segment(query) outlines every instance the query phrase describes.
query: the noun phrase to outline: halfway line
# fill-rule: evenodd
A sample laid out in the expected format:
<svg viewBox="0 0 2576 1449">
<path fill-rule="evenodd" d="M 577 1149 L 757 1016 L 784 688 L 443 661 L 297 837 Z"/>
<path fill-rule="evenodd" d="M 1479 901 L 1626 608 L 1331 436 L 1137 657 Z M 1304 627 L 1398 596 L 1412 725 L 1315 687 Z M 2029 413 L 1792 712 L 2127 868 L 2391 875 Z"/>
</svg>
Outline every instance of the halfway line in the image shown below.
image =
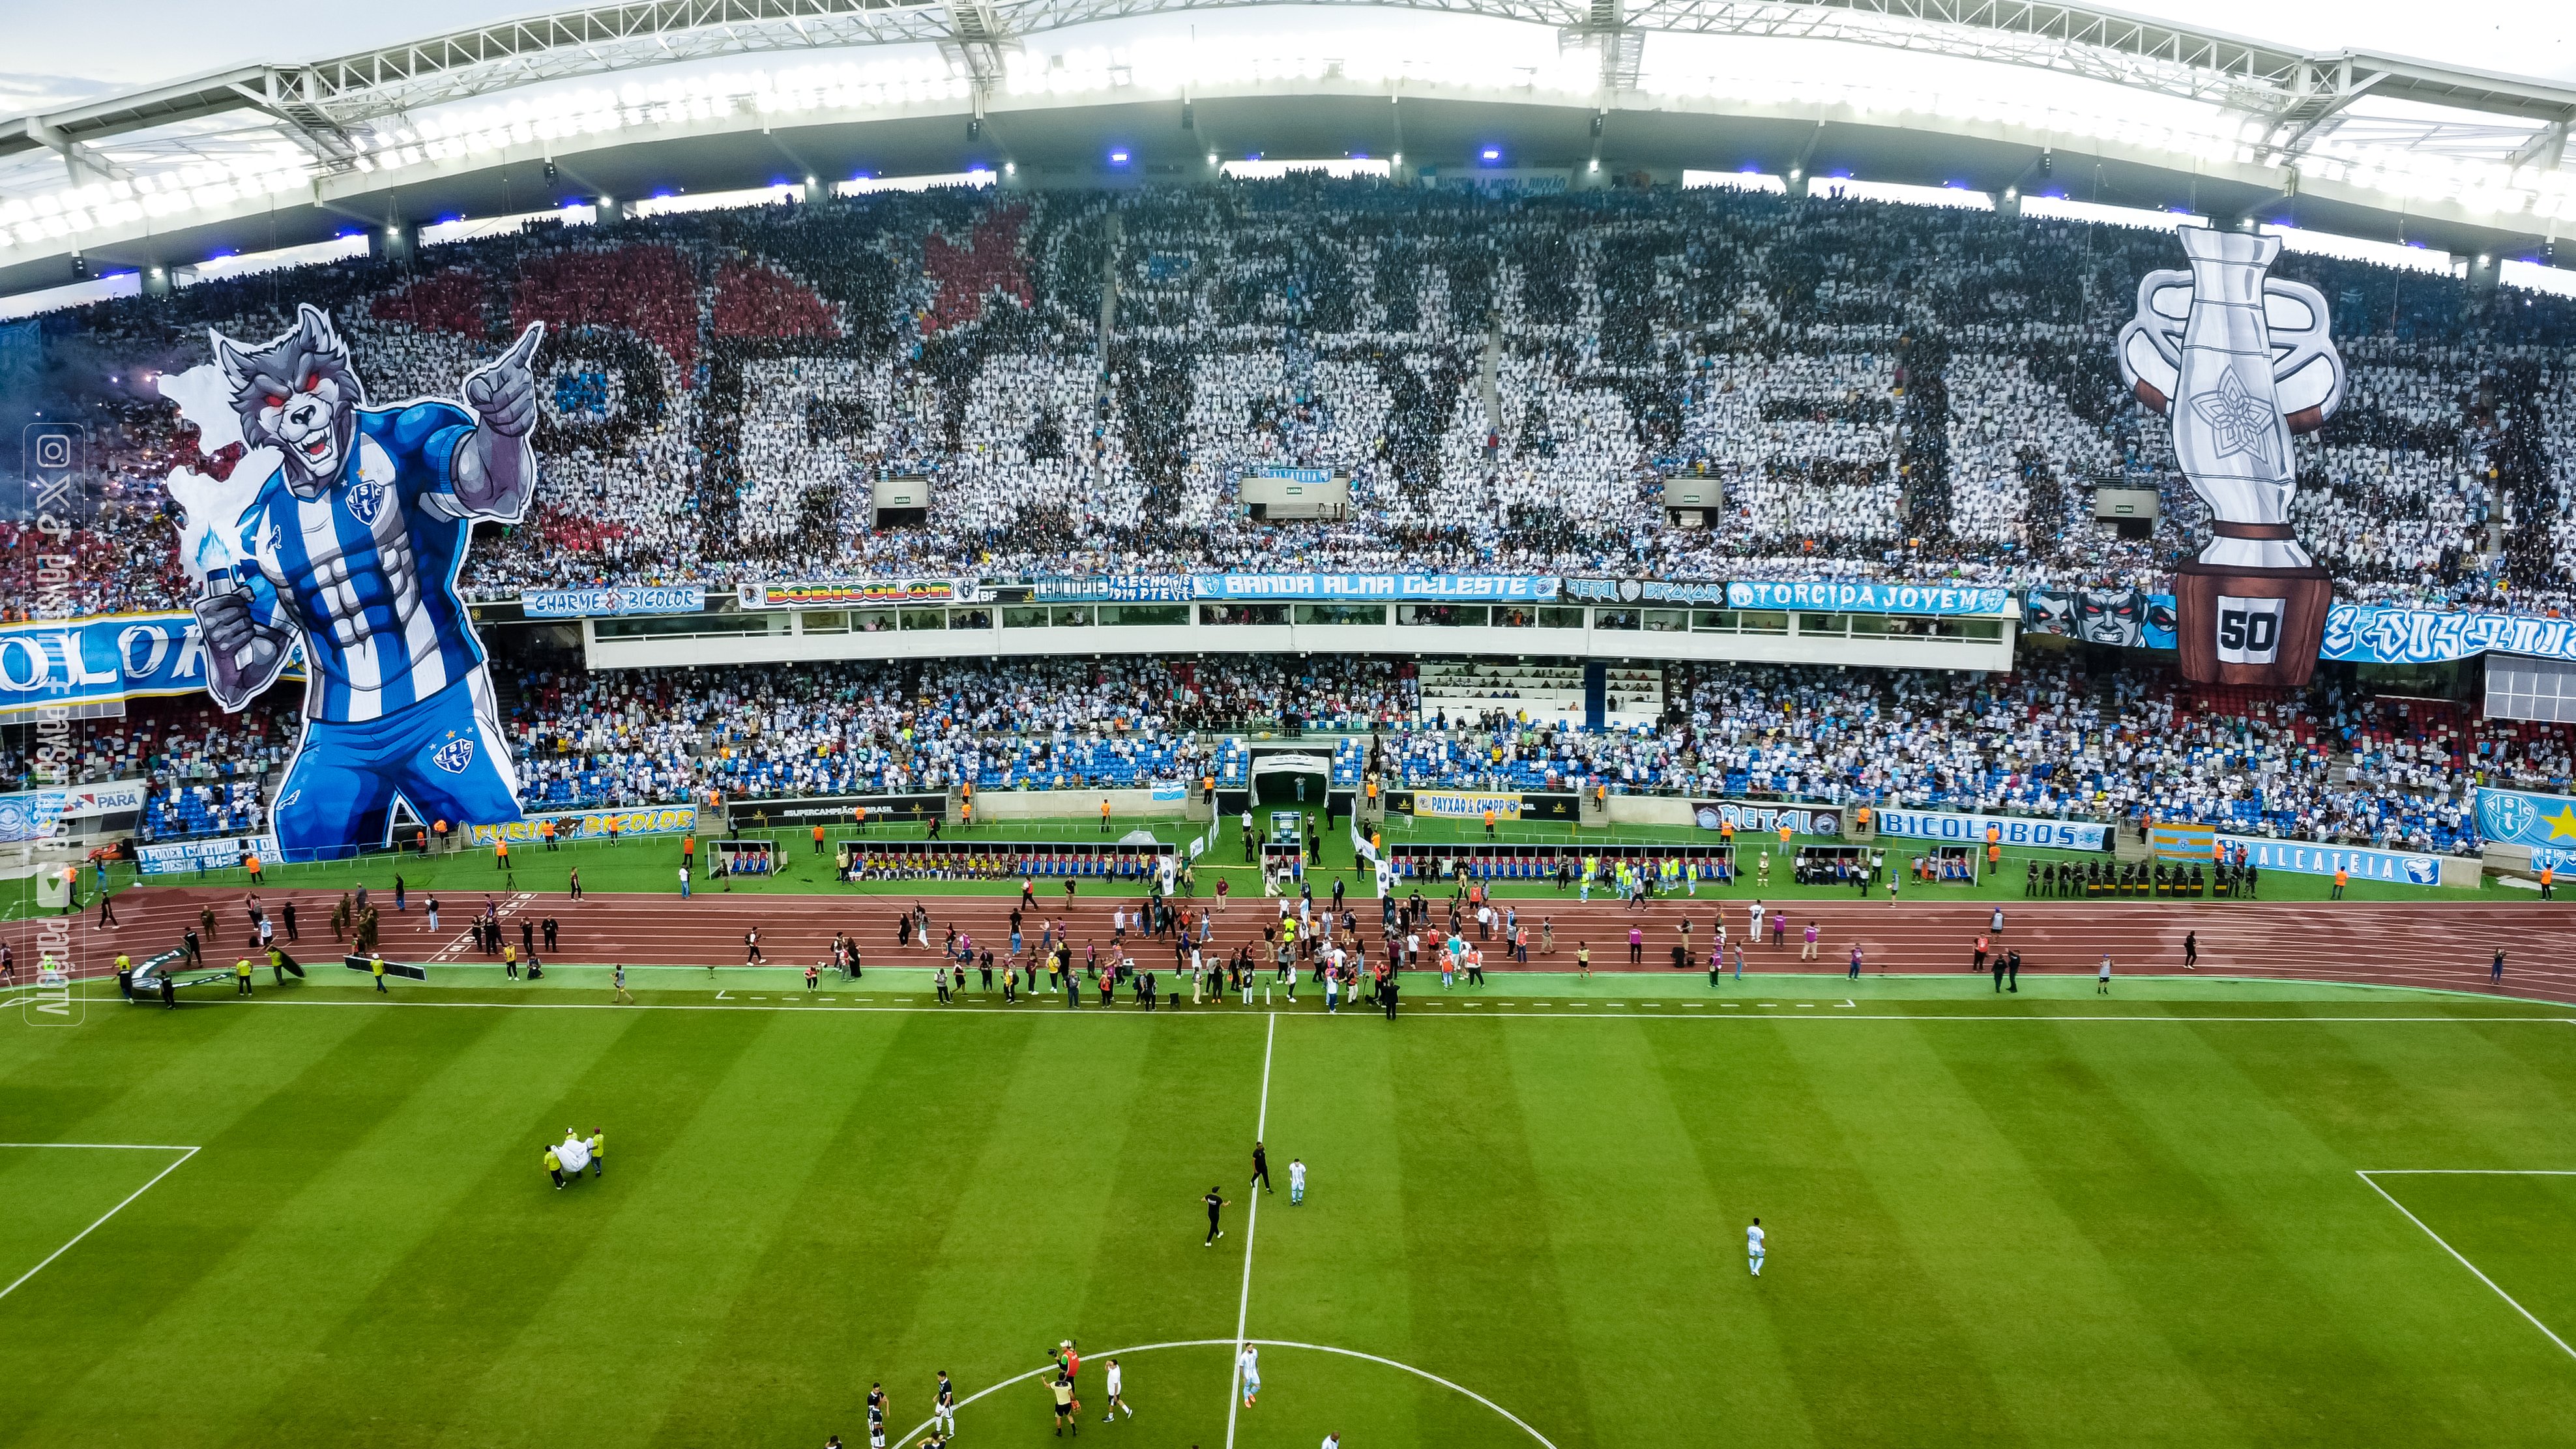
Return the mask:
<svg viewBox="0 0 2576 1449">
<path fill-rule="evenodd" d="M 1237 1418 L 1241 1404 L 1240 1370 L 1248 1318 L 1248 1306 L 1254 1237 L 1257 1230 L 1258 1197 L 1247 1190 L 1248 1206 L 1241 1292 L 1239 1297 L 1237 1326 L 1229 1375 L 1227 1447 L 1234 1449 Z M 1267 1095 L 1275 1043 L 1276 1013 L 1270 1016 L 1265 1041 L 1264 1064 L 1256 1131 L 1256 1143 L 1263 1141 L 1266 1136 Z"/>
</svg>

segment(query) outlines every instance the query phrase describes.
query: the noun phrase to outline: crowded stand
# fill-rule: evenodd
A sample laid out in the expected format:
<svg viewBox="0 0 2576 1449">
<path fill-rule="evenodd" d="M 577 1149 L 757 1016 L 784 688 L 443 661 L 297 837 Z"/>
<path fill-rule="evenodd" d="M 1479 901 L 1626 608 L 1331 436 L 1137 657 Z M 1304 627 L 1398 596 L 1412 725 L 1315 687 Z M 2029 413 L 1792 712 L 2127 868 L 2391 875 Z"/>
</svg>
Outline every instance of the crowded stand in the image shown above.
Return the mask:
<svg viewBox="0 0 2576 1449">
<path fill-rule="evenodd" d="M 527 322 L 544 321 L 540 490 L 529 521 L 477 540 L 463 583 L 478 598 L 561 584 L 798 577 L 1478 568 L 1695 580 L 1847 577 L 2159 590 L 2200 543 L 2203 511 L 2176 470 L 2165 425 L 2121 388 L 2111 350 L 2142 273 L 2180 260 L 2169 234 L 1848 200 L 1666 190 L 1520 199 L 1298 179 L 1146 193 L 897 194 L 524 232 L 430 248 L 417 269 L 363 259 L 222 281 L 47 316 L 48 355 L 119 360 L 110 376 L 66 383 L 95 436 L 92 525 L 73 573 L 83 613 L 184 606 L 162 478 L 193 451 L 153 372 L 203 361 L 205 328 L 265 337 L 306 300 L 333 311 L 373 400 L 444 392 Z M 2301 451 L 2300 532 L 2350 599 L 2530 609 L 2567 603 L 2576 418 L 2565 351 L 2576 335 L 2569 303 L 2355 263 L 2289 254 L 2273 270 L 2323 292 L 2353 372 L 2347 405 Z M 1349 479 L 1351 512 L 1337 520 L 1254 522 L 1236 500 L 1241 478 L 1271 468 L 1319 468 Z M 2152 488 L 2164 502 L 2151 537 L 2124 539 L 2092 519 L 2091 487 Z M 1664 485 L 1685 471 L 1722 480 L 1725 505 L 1680 523 L 1660 505 Z M 876 520 L 871 482 L 927 479 L 927 516 Z M 2488 525 L 2511 519 L 2522 541 L 2503 549 Z"/>
<path fill-rule="evenodd" d="M 1336 788 L 1591 791 L 2027 815 L 2064 819 L 2206 823 L 2244 834 L 2456 852 L 2477 847 L 2470 788 L 2479 783 L 2563 792 L 2576 765 L 2571 727 L 2484 718 L 2461 704 L 2373 695 L 2325 678 L 2305 693 L 2186 685 L 2159 668 L 2087 668 L 2073 655 L 2032 655 L 2012 675 L 1711 663 L 1662 665 L 1662 711 L 1652 724 L 1591 731 L 1497 691 L 1474 707 L 1421 697 L 1421 680 L 1463 669 L 1460 662 L 1270 657 L 823 664 L 799 669 L 526 670 L 511 681 L 504 725 L 531 813 L 686 801 L 945 790 L 1099 790 L 1248 779 L 1247 740 L 1315 730 Z M 293 707 L 264 700 L 230 718 L 195 700 L 153 700 L 86 733 L 81 780 L 148 779 L 147 840 L 253 832 L 292 740 Z"/>
</svg>

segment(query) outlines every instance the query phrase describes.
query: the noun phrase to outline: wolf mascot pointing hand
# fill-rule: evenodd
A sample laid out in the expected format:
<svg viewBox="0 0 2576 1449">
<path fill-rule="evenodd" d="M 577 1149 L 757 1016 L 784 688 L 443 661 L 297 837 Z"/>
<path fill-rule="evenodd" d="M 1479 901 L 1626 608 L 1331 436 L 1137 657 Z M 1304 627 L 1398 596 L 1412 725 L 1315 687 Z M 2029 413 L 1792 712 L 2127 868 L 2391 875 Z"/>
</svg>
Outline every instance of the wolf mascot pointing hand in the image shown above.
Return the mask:
<svg viewBox="0 0 2576 1449">
<path fill-rule="evenodd" d="M 281 457 L 237 519 L 215 523 L 229 565 L 209 569 L 205 596 L 193 605 L 207 645 L 210 694 L 231 712 L 273 683 L 298 642 L 307 661 L 306 726 L 272 813 L 279 849 L 292 860 L 388 843 L 394 799 L 403 797 L 421 817 L 474 825 L 520 819 L 515 771 L 499 732 L 486 661 L 455 586 L 475 520 L 521 521 L 533 496 L 536 471 L 530 436 L 538 408 L 532 361 L 544 324 L 531 325 L 504 354 L 463 381 L 463 405 L 436 399 L 372 409 L 330 318 L 308 304 L 292 329 L 257 349 L 211 334 L 245 444 Z"/>
</svg>

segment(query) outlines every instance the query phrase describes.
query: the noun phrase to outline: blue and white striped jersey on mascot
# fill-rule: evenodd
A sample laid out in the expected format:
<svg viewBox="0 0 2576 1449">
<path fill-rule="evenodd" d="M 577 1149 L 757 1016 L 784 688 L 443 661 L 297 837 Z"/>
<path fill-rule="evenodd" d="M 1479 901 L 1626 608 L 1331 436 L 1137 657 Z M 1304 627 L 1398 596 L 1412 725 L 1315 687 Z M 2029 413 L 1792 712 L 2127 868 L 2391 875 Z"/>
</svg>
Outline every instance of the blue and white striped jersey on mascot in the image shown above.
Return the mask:
<svg viewBox="0 0 2576 1449">
<path fill-rule="evenodd" d="M 472 526 L 447 492 L 447 460 L 474 421 L 455 405 L 428 401 L 395 411 L 356 409 L 357 446 L 339 478 L 320 497 L 299 497 L 280 470 L 263 483 L 245 523 L 245 543 L 265 582 L 286 596 L 303 636 L 309 674 L 306 717 L 338 724 L 372 720 L 414 704 L 464 680 L 486 662 L 452 584 Z"/>
<path fill-rule="evenodd" d="M 249 590 L 261 605 L 274 598 L 300 635 L 307 663 L 306 734 L 281 787 L 272 816 L 280 848 L 292 860 L 339 845 L 386 843 L 393 798 L 403 796 L 423 819 L 488 824 L 520 818 L 514 767 L 500 735 L 483 653 L 454 584 L 473 526 L 449 490 L 449 458 L 474 424 L 455 404 L 428 401 L 395 411 L 356 409 L 356 443 L 339 477 L 318 497 L 301 497 L 280 470 L 263 483 L 244 526 L 244 554 L 259 571 Z"/>
</svg>

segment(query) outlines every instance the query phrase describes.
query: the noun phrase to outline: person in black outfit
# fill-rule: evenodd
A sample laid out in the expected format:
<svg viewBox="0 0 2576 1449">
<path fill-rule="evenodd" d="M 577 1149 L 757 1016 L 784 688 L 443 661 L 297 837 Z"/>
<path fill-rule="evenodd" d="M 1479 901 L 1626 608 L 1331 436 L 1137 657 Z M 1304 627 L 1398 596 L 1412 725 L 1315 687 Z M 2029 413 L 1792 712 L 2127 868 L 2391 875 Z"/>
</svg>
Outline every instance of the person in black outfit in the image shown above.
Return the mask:
<svg viewBox="0 0 2576 1449">
<path fill-rule="evenodd" d="M 535 923 L 523 918 L 520 925 L 521 945 L 521 956 L 530 958 L 536 954 L 535 936 L 536 932 Z"/>
<path fill-rule="evenodd" d="M 196 965 L 202 967 L 204 960 L 201 940 L 196 930 L 188 929 L 183 934 L 183 948 L 188 959 Z"/>
<path fill-rule="evenodd" d="M 296 907 L 293 901 L 289 899 L 281 908 L 281 918 L 289 943 L 296 943 L 301 940 L 298 932 Z"/>
<path fill-rule="evenodd" d="M 1399 973 L 1390 969 L 1379 989 L 1379 994 L 1384 1006 L 1386 1019 L 1395 1020 L 1397 1016 L 1399 989 Z"/>
<path fill-rule="evenodd" d="M 166 1009 L 175 1008 L 176 1003 L 175 990 L 175 983 L 169 971 L 165 969 L 157 976 L 162 1004 Z"/>
<path fill-rule="evenodd" d="M 2021 954 L 2016 948 L 2006 954 L 2006 968 L 2009 981 L 2007 990 L 2013 993 L 2018 992 L 2018 977 L 2021 966 Z"/>
<path fill-rule="evenodd" d="M 545 952 L 550 955 L 555 952 L 559 937 L 559 926 L 556 919 L 550 916 L 542 919 L 541 932 Z"/>
<path fill-rule="evenodd" d="M 1229 1203 L 1221 1195 L 1221 1188 L 1213 1186 L 1204 1199 L 1209 1221 L 1208 1234 L 1203 1246 L 1211 1245 L 1216 1238 L 1223 1235 L 1220 1223 L 1220 1210 Z"/>
<path fill-rule="evenodd" d="M 1994 993 L 2001 994 L 2004 989 L 2007 967 L 2008 953 L 1999 952 L 1994 955 L 1991 965 Z"/>
<path fill-rule="evenodd" d="M 2186 969 L 2196 969 L 2198 951 L 2197 947 L 2196 932 L 2188 932 L 2183 945 L 2183 955 Z"/>
<path fill-rule="evenodd" d="M 1251 1182 L 1259 1186 L 1266 1193 L 1272 1191 L 1267 1168 L 1265 1148 L 1261 1142 L 1256 1141 L 1252 1154 L 1252 1173 Z"/>
</svg>

